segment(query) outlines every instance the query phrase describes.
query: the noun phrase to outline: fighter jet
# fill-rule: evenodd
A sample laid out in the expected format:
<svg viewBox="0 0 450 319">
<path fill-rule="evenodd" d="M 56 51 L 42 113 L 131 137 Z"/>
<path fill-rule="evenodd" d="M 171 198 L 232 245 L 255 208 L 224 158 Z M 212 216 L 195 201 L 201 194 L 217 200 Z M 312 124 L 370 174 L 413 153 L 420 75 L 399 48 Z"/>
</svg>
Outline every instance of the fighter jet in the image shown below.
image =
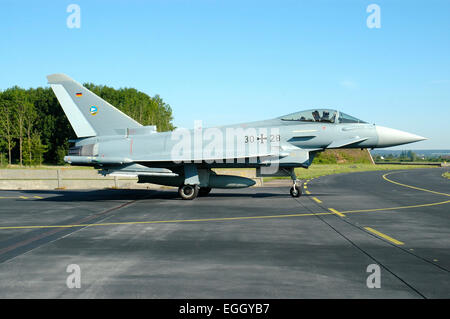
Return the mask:
<svg viewBox="0 0 450 319">
<path fill-rule="evenodd" d="M 138 177 L 138 183 L 150 183 L 178 187 L 178 193 L 182 199 L 191 200 L 199 196 L 207 196 L 212 188 L 242 188 L 254 185 L 254 180 L 239 176 L 221 175 L 214 173 L 213 168 L 256 168 L 257 176 L 290 176 L 293 182 L 290 191 L 291 196 L 298 198 L 301 194 L 301 186 L 293 169 L 300 167 L 308 168 L 317 154 L 327 149 L 350 148 L 379 148 L 405 144 L 425 140 L 426 138 L 405 132 L 368 123 L 334 109 L 317 108 L 298 112 L 263 121 L 244 123 L 204 129 L 201 125 L 195 125 L 194 129 L 176 129 L 171 132 L 157 132 L 156 126 L 143 126 L 66 75 L 62 74 L 53 74 L 46 77 L 77 136 L 64 160 L 72 165 L 85 166 L 94 166 L 102 175 Z"/>
</svg>

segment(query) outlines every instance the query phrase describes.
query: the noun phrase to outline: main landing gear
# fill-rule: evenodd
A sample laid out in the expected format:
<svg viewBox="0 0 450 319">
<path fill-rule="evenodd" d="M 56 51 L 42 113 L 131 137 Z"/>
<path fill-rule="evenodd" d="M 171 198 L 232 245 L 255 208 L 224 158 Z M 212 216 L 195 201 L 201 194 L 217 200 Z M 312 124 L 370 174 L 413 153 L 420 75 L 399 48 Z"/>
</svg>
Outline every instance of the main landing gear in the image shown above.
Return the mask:
<svg viewBox="0 0 450 319">
<path fill-rule="evenodd" d="M 197 185 L 183 185 L 179 187 L 178 192 L 181 198 L 185 200 L 192 200 L 196 198 L 198 196 L 199 192 L 199 186 Z"/>
<path fill-rule="evenodd" d="M 197 196 L 204 197 L 208 195 L 210 193 L 211 189 L 210 187 L 200 187 L 197 185 L 183 185 L 179 187 L 178 192 L 181 198 L 185 200 L 192 200 L 196 198 Z"/>
<path fill-rule="evenodd" d="M 210 187 L 200 187 L 199 192 L 199 194 L 198 194 L 200 197 L 204 197 L 208 195 L 211 191 L 212 188 Z"/>
</svg>

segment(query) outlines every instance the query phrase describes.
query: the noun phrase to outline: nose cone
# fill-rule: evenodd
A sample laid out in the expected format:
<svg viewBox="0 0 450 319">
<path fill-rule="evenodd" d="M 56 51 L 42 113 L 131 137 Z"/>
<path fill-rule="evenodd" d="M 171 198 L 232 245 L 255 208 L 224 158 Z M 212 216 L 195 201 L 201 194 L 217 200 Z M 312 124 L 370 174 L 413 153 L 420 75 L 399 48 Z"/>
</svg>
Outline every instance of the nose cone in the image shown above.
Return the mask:
<svg viewBox="0 0 450 319">
<path fill-rule="evenodd" d="M 428 139 L 414 134 L 413 134 L 398 130 L 380 126 L 376 126 L 376 130 L 378 137 L 378 142 L 377 147 L 386 147 L 399 145 L 411 143 L 420 141 Z"/>
</svg>

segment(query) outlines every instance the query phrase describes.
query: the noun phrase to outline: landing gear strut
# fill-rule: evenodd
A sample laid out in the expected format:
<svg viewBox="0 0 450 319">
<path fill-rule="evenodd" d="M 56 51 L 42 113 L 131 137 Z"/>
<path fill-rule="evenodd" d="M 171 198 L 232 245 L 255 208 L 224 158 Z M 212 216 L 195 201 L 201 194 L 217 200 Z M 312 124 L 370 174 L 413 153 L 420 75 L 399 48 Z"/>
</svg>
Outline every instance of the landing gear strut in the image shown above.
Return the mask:
<svg viewBox="0 0 450 319">
<path fill-rule="evenodd" d="M 179 187 L 178 192 L 181 198 L 185 200 L 192 200 L 196 198 L 198 196 L 199 192 L 199 186 L 197 185 L 183 185 Z"/>
</svg>

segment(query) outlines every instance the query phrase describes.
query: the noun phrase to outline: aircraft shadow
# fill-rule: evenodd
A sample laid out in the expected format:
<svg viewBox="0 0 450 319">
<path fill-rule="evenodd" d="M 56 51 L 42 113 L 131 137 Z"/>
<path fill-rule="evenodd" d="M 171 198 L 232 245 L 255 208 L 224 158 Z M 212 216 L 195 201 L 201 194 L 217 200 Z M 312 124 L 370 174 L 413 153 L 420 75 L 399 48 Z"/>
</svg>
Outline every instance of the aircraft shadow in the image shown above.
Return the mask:
<svg viewBox="0 0 450 319">
<path fill-rule="evenodd" d="M 205 198 L 210 197 L 212 198 L 215 197 L 221 198 L 226 197 L 247 197 L 256 198 L 275 197 L 283 197 L 290 196 L 289 193 L 284 194 L 274 193 L 254 193 L 250 194 L 238 193 L 216 193 L 212 192 Z"/>
<path fill-rule="evenodd" d="M 26 194 L 31 197 L 36 196 L 44 197 L 42 199 L 36 198 L 40 201 L 68 202 L 75 201 L 81 202 L 96 201 L 119 200 L 137 200 L 155 197 L 156 194 L 161 194 L 161 197 L 165 197 L 164 192 L 153 190 L 139 190 L 117 189 L 103 189 L 99 190 L 25 190 L 21 190 L 21 193 Z"/>
<path fill-rule="evenodd" d="M 97 201 L 120 200 L 139 200 L 164 199 L 181 200 L 176 190 L 153 190 L 119 189 L 103 189 L 99 190 L 20 190 L 21 194 L 28 197 L 31 200 L 37 200 L 45 202 L 82 202 Z M 247 193 L 238 193 L 232 192 L 228 193 L 222 192 L 217 192 L 212 191 L 208 196 L 204 197 L 199 196 L 198 199 L 217 198 L 258 198 L 277 197 L 281 198 L 286 197 L 290 197 L 289 193 L 284 194 L 267 192 Z M 4 192 L 18 192 L 14 190 L 9 191 L 1 191 Z M 44 197 L 42 198 L 34 198 L 34 196 Z"/>
</svg>

